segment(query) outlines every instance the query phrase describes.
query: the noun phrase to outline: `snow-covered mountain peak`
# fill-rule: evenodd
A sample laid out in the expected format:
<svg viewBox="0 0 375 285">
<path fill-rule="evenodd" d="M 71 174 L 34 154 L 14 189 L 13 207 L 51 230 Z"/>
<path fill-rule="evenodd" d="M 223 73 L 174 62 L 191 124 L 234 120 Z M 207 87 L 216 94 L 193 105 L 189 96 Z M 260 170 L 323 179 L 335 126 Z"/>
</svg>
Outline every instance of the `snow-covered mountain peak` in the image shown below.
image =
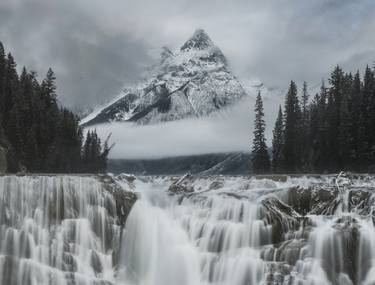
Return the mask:
<svg viewBox="0 0 375 285">
<path fill-rule="evenodd" d="M 203 67 L 203 68 L 207 68 L 211 65 L 211 68 L 217 68 L 227 65 L 227 61 L 225 57 L 220 48 L 216 46 L 204 30 L 198 29 L 176 52 L 172 53 L 168 48 L 164 48 L 161 55 L 162 59 L 163 66 L 160 66 L 165 70 L 172 70 L 177 67 L 177 69 L 181 69 L 181 64 L 188 69 L 191 68 L 195 69 L 195 67 L 199 69 Z"/>
<path fill-rule="evenodd" d="M 191 37 L 182 45 L 180 49 L 181 51 L 185 51 L 193 49 L 200 50 L 206 49 L 215 46 L 213 42 L 206 32 L 202 29 L 197 29 Z"/>
<path fill-rule="evenodd" d="M 237 102 L 247 94 L 228 66 L 227 61 L 223 53 L 213 42 L 204 30 L 198 29 L 177 51 L 173 52 L 166 47 L 162 48 L 161 57 L 159 63 L 149 70 L 144 80 L 133 87 L 125 89 L 120 99 L 96 112 L 95 116 L 91 115 L 88 119 L 82 119 L 83 124 L 91 125 L 100 123 L 116 121 L 130 121 L 142 124 L 170 121 L 190 117 L 197 117 L 204 116 Z"/>
</svg>

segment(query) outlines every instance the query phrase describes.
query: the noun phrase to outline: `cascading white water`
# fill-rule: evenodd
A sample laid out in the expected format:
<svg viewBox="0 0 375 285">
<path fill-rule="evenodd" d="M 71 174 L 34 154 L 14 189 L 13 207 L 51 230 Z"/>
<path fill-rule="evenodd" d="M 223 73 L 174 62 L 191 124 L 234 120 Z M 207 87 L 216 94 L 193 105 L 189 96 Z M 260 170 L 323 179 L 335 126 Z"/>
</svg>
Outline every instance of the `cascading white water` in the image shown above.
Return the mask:
<svg viewBox="0 0 375 285">
<path fill-rule="evenodd" d="M 321 215 L 310 215 L 309 219 L 314 226 L 304 248 L 304 255 L 300 256 L 296 265 L 294 285 L 316 285 L 323 284 L 351 285 L 355 284 L 366 285 L 371 285 L 375 284 L 375 238 L 374 216 L 373 207 L 375 206 L 374 195 L 374 190 L 375 182 L 372 178 L 370 183 L 359 180 L 356 185 L 350 186 L 348 179 L 341 179 L 341 183 L 335 180 L 337 198 L 333 200 L 338 202 L 329 214 Z"/>
<path fill-rule="evenodd" d="M 138 284 L 153 285 L 157 284 L 172 285 L 225 284 L 229 285 L 244 284 L 261 284 L 265 277 L 266 265 L 261 258 L 261 246 L 271 244 L 271 227 L 262 220 L 260 211 L 261 207 L 257 200 L 248 196 L 243 199 L 218 191 L 211 191 L 196 195 L 168 196 L 164 188 L 159 185 L 159 190 L 153 185 L 152 190 L 142 192 L 143 200 L 137 202 L 128 219 L 123 240 L 123 261 L 124 271 L 122 277 L 126 284 Z M 240 189 L 233 189 L 233 193 Z"/>
<path fill-rule="evenodd" d="M 256 247 L 261 244 L 262 238 L 267 240 L 269 236 L 264 222 L 257 220 L 257 206 L 233 198 L 225 200 L 214 197 L 198 201 L 187 199 L 179 205 L 173 204 L 167 206 L 168 209 L 161 209 L 143 201 L 136 204 L 129 218 L 126 228 L 124 253 L 128 276 L 134 284 L 163 284 L 168 285 L 177 284 L 188 285 L 208 283 L 223 284 L 243 284 L 247 280 L 252 284 L 258 284 L 263 274 L 264 266 Z"/>
<path fill-rule="evenodd" d="M 316 178 L 288 178 L 283 182 L 261 179 L 238 177 L 175 178 L 163 177 L 117 178 L 119 185 L 139 192 L 140 199 L 134 205 L 123 229 L 118 221 L 126 218 L 123 198 L 119 194 L 107 189 L 104 184 L 94 177 L 63 176 L 33 176 L 27 177 L 5 176 L 0 178 L 0 284 L 99 285 L 319 285 L 375 285 L 375 233 L 373 208 L 375 204 L 375 177 L 358 178 L 341 182 L 327 176 Z"/>
<path fill-rule="evenodd" d="M 359 193 L 369 193 L 375 185 L 375 181 L 357 182 L 366 187 L 365 192 L 340 184 L 338 189 L 331 177 L 322 178 L 301 178 L 289 179 L 285 182 L 238 178 L 226 178 L 220 190 L 209 190 L 210 179 L 198 179 L 191 183 L 197 191 L 193 193 L 167 194 L 168 184 L 152 183 L 138 185 L 142 198 L 134 207 L 129 217 L 123 237 L 121 272 L 118 279 L 122 284 L 141 285 L 208 285 L 255 285 L 259 284 L 288 285 L 348 285 L 357 284 L 366 285 L 375 284 L 375 230 L 372 218 L 372 195 L 353 197 Z M 305 209 L 301 205 L 306 194 L 310 198 Z M 299 185 L 306 190 L 291 191 Z"/>
<path fill-rule="evenodd" d="M 27 177 L 7 176 L 0 179 L 0 284 L 9 285 L 21 284 L 30 285 L 54 284 L 58 285 L 71 284 L 108 284 L 115 279 L 112 261 L 112 251 L 120 236 L 120 228 L 115 225 L 113 215 L 116 211 L 114 198 L 102 189 L 102 185 L 95 179 L 89 177 L 57 176 L 53 177 L 43 176 L 33 176 Z"/>
</svg>

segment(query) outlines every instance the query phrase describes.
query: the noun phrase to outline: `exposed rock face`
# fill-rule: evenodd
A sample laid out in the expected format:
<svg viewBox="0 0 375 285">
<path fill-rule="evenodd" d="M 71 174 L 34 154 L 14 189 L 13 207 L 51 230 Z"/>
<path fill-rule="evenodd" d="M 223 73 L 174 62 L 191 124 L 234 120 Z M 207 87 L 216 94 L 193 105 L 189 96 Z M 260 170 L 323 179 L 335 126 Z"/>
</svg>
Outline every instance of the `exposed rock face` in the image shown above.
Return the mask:
<svg viewBox="0 0 375 285">
<path fill-rule="evenodd" d="M 272 225 L 272 242 L 275 244 L 285 240 L 285 235 L 291 231 L 297 230 L 300 226 L 301 216 L 290 206 L 285 204 L 276 198 L 269 198 L 262 201 L 265 219 L 267 223 Z"/>
<path fill-rule="evenodd" d="M 194 188 L 191 184 L 193 178 L 191 174 L 186 174 L 174 182 L 170 185 L 168 191 L 175 194 L 180 193 L 189 193 L 194 192 Z"/>
<path fill-rule="evenodd" d="M 371 190 L 362 188 L 357 188 L 359 189 L 353 189 L 353 190 L 349 192 L 348 199 L 348 206 L 350 211 L 356 211 L 363 215 L 367 215 L 371 213 L 374 202 L 374 198 L 372 197 L 372 193 L 373 194 Z"/>
<path fill-rule="evenodd" d="M 117 217 L 119 225 L 124 228 L 126 220 L 133 206 L 137 199 L 137 195 L 133 192 L 127 191 L 121 187 L 115 179 L 111 176 L 102 176 L 101 179 L 104 182 L 105 188 L 113 197 L 116 204 L 116 213 L 114 213 Z M 127 176 L 123 175 L 116 178 L 124 180 L 129 183 L 128 186 L 129 188 L 133 187 L 131 185 L 135 178 L 134 176 Z"/>
<path fill-rule="evenodd" d="M 288 190 L 288 204 L 292 206 L 300 215 L 312 214 L 323 215 L 321 214 L 331 215 L 335 210 L 338 203 L 337 198 L 338 192 L 335 188 L 319 187 L 313 187 L 305 189 L 298 187 L 293 187 Z"/>
<path fill-rule="evenodd" d="M 150 70 L 144 81 L 134 87 L 125 89 L 121 98 L 83 119 L 82 124 L 89 125 L 117 121 L 130 121 L 142 124 L 155 123 L 176 120 L 184 118 L 205 116 L 218 110 L 231 105 L 246 96 L 246 92 L 237 79 L 232 73 L 222 52 L 212 41 L 205 31 L 198 29 L 190 39 L 183 44 L 175 53 L 164 47 L 162 52 L 160 62 Z"/>
</svg>

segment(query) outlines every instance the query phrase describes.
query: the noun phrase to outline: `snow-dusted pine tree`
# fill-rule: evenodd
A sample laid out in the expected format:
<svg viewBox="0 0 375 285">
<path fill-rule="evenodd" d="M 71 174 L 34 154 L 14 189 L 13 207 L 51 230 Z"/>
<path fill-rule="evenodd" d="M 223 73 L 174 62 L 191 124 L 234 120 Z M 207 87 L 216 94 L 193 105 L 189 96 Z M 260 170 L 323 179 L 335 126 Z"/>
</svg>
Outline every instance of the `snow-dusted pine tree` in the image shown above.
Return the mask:
<svg viewBox="0 0 375 285">
<path fill-rule="evenodd" d="M 255 108 L 255 116 L 253 138 L 252 157 L 253 169 L 254 173 L 266 173 L 270 171 L 270 160 L 269 155 L 267 149 L 265 135 L 264 137 L 265 127 L 263 104 L 261 96 L 259 91 L 256 99 Z"/>
</svg>

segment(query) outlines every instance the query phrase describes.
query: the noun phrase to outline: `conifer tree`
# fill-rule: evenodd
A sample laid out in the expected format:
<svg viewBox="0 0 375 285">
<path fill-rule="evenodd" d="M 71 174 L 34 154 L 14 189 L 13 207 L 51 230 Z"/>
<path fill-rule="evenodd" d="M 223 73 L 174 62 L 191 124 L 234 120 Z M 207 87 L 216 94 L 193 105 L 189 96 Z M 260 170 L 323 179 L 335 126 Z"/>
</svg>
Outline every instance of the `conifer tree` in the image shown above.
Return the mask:
<svg viewBox="0 0 375 285">
<path fill-rule="evenodd" d="M 309 119 L 310 114 L 309 105 L 309 96 L 307 84 L 306 82 L 303 82 L 302 103 L 301 109 L 302 115 L 301 113 L 300 131 L 301 139 L 300 137 L 301 145 L 301 167 L 303 171 L 307 171 L 310 167 L 309 163 L 310 149 L 309 141 L 310 125 Z"/>
<path fill-rule="evenodd" d="M 0 115 L 3 115 L 5 106 L 5 101 L 4 103 L 5 97 L 4 99 L 5 93 L 5 84 L 6 64 L 6 60 L 4 47 L 2 43 L 0 41 Z"/>
<path fill-rule="evenodd" d="M 10 53 L 5 58 L 5 50 L 0 42 L 0 145 L 6 148 L 8 171 L 13 172 L 24 170 L 31 172 L 76 172 L 83 171 L 84 152 L 82 148 L 82 131 L 77 116 L 65 108 L 60 108 L 57 103 L 55 76 L 50 68 L 41 84 L 37 81 L 35 72 L 29 72 L 24 67 L 19 77 L 17 73 L 15 61 Z M 88 140 L 90 153 L 89 158 L 90 163 L 86 165 L 85 171 L 92 172 L 105 171 L 109 150 L 108 141 L 103 146 L 96 132 L 91 132 Z"/>
<path fill-rule="evenodd" d="M 50 67 L 47 72 L 46 76 L 41 85 L 42 90 L 43 94 L 44 95 L 46 100 L 49 105 L 56 103 L 56 96 L 57 98 L 56 91 L 56 85 L 55 83 L 56 77 L 54 73 Z"/>
<path fill-rule="evenodd" d="M 284 164 L 282 170 L 286 172 L 301 171 L 309 171 L 321 173 L 328 172 L 337 172 L 344 169 L 355 171 L 375 171 L 375 71 L 367 66 L 362 79 L 358 71 L 354 75 L 345 72 L 337 65 L 330 75 L 328 88 L 323 81 L 320 92 L 316 94 L 312 102 L 308 104 L 307 85 L 304 84 L 301 106 L 299 110 L 296 87 L 293 81 L 290 85 L 285 104 L 283 142 L 282 152 Z M 303 145 L 302 152 L 299 146 Z"/>
<path fill-rule="evenodd" d="M 22 131 L 20 121 L 20 116 L 19 109 L 17 104 L 14 104 L 9 114 L 9 118 L 7 126 L 8 134 L 8 138 L 14 150 L 17 154 L 18 159 L 22 159 L 22 152 L 24 148 L 23 144 L 22 135 Z"/>
<path fill-rule="evenodd" d="M 361 95 L 362 84 L 360 74 L 358 70 L 353 78 L 352 84 L 350 88 L 349 101 L 350 114 L 351 122 L 350 137 L 352 138 L 351 143 L 350 164 L 353 170 L 359 170 L 359 161 L 361 145 L 361 137 L 364 132 L 364 125 L 362 125 L 361 107 L 362 93 Z"/>
<path fill-rule="evenodd" d="M 255 173 L 268 173 L 270 170 L 270 160 L 266 144 L 266 140 L 264 135 L 265 131 L 265 126 L 264 115 L 263 104 L 261 96 L 259 91 L 256 99 L 255 108 L 255 116 L 253 137 L 252 157 L 253 169 Z"/>
<path fill-rule="evenodd" d="M 308 106 L 309 96 L 308 92 L 307 83 L 308 82 L 304 81 L 303 84 L 302 102 L 302 111 L 304 118 L 305 121 L 307 119 L 305 118 L 308 112 Z"/>
<path fill-rule="evenodd" d="M 322 172 L 326 171 L 326 166 L 328 155 L 328 138 L 329 130 L 327 110 L 328 94 L 326 86 L 324 81 L 323 81 L 320 89 L 320 93 L 317 97 L 314 103 L 314 107 L 316 110 L 316 120 L 310 124 L 311 128 L 316 129 L 315 136 L 310 138 L 313 143 L 313 151 L 312 164 L 315 171 Z"/>
<path fill-rule="evenodd" d="M 273 132 L 272 149 L 272 171 L 276 173 L 281 172 L 282 172 L 283 162 L 282 152 L 283 148 L 284 135 L 283 120 L 283 116 L 281 107 L 280 105 L 278 115 Z"/>
<path fill-rule="evenodd" d="M 344 84 L 344 74 L 342 70 L 339 66 L 336 66 L 332 73 L 329 80 L 330 86 L 328 94 L 328 104 L 327 108 L 328 114 L 329 133 L 328 146 L 328 157 L 326 158 L 327 170 L 333 172 L 340 167 L 341 163 L 340 162 L 339 138 L 340 114 L 341 101 L 343 96 Z"/>
<path fill-rule="evenodd" d="M 16 69 L 16 64 L 13 57 L 9 52 L 7 57 L 6 64 L 5 73 L 4 92 L 3 99 L 4 103 L 3 116 L 3 123 L 5 126 L 8 122 L 9 118 L 9 114 L 12 108 L 14 103 L 14 99 L 18 90 L 18 77 Z"/>
<path fill-rule="evenodd" d="M 370 69 L 367 76 L 365 76 L 366 81 L 365 83 L 368 90 L 364 91 L 368 93 L 368 102 L 367 115 L 368 113 L 366 128 L 367 126 L 367 132 L 368 154 L 368 159 L 370 168 L 375 171 L 375 73 L 373 69 Z"/>
<path fill-rule="evenodd" d="M 285 123 L 283 155 L 284 159 L 284 168 L 286 172 L 296 172 L 300 170 L 301 156 L 300 129 L 301 112 L 297 92 L 297 87 L 293 80 L 291 81 L 288 92 L 286 97 L 285 108 L 285 118 L 284 116 Z"/>
<path fill-rule="evenodd" d="M 338 163 L 341 170 L 342 169 L 349 170 L 350 160 L 351 155 L 352 157 L 352 152 L 351 145 L 352 147 L 351 126 L 351 114 L 349 108 L 349 102 L 348 95 L 344 92 L 342 100 L 341 98 L 340 115 L 339 138 L 339 144 L 338 148 L 339 148 L 340 159 Z"/>
</svg>

